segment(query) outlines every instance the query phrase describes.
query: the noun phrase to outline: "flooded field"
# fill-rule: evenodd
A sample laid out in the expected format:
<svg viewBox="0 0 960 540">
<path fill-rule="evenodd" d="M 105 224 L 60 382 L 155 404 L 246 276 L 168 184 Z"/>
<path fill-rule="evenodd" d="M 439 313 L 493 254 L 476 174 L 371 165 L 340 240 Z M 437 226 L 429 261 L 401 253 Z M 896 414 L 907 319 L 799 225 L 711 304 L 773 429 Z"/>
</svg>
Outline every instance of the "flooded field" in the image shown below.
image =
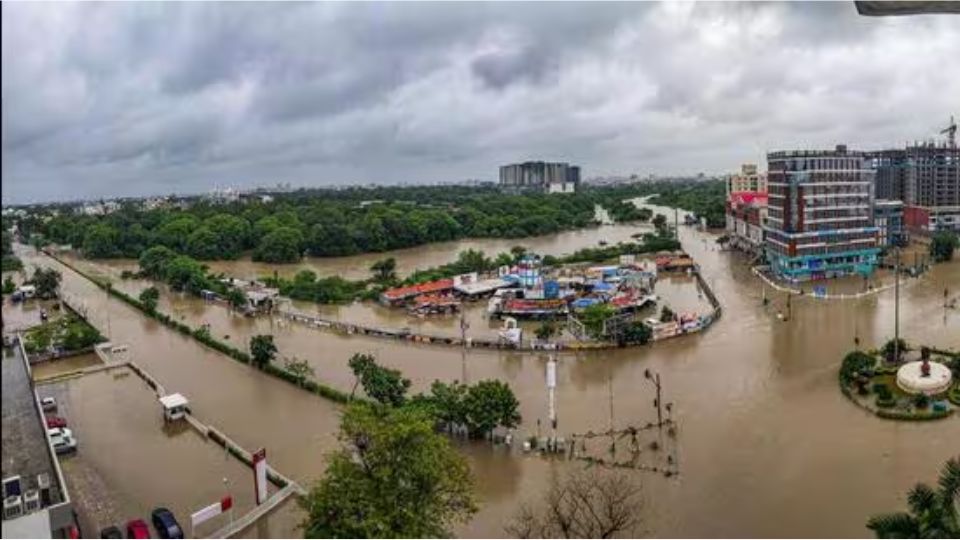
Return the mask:
<svg viewBox="0 0 960 540">
<path fill-rule="evenodd" d="M 880 346 L 893 332 L 894 297 L 891 291 L 855 300 L 825 301 L 805 297 L 793 299 L 791 320 L 782 323 L 775 316 L 785 305 L 784 295 L 767 290 L 770 305 L 763 306 L 763 283 L 751 274 L 747 257 L 715 248 L 712 235 L 681 227 L 683 246 L 701 264 L 704 276 L 723 304 L 724 316 L 706 332 L 639 348 L 560 356 L 556 397 L 560 433 L 605 429 L 610 423 L 610 401 L 616 426 L 655 420 L 652 386 L 642 376 L 647 368 L 662 375 L 665 401 L 673 402 L 680 427 L 678 436 L 680 476 L 672 478 L 632 472 L 644 486 L 644 532 L 653 536 L 753 536 L 864 537 L 864 523 L 871 514 L 902 507 L 904 492 L 918 480 L 933 481 L 942 463 L 960 450 L 960 417 L 932 423 L 899 423 L 879 419 L 849 403 L 837 389 L 836 369 L 857 336 L 865 346 Z M 219 424 L 246 446 L 266 445 L 276 467 L 305 484 L 323 472 L 322 451 L 333 446 L 337 422 L 335 406 L 209 351 L 143 317 L 63 267 L 65 292 L 89 304 L 92 318 L 104 330 L 110 317 L 115 341 L 130 343 L 132 357 L 194 401 L 201 416 Z M 501 378 L 509 383 L 520 399 L 524 433 L 547 424 L 547 397 L 544 385 L 545 355 L 490 351 L 462 351 L 322 332 L 295 325 L 280 325 L 268 318 L 248 319 L 192 298 L 163 294 L 160 308 L 194 326 L 209 324 L 213 334 L 242 348 L 254 333 L 274 334 L 281 356 L 305 358 L 314 366 L 318 379 L 348 391 L 354 382 L 346 361 L 354 352 L 368 352 L 413 380 L 414 391 L 424 390 L 433 380 Z M 478 479 L 481 509 L 471 522 L 455 529 L 460 536 L 505 536 L 503 527 L 523 501 L 543 495 L 555 475 L 580 464 L 505 453 L 480 443 L 464 447 Z M 960 348 L 960 311 L 943 308 L 943 290 L 960 286 L 960 261 L 953 261 L 905 284 L 901 290 L 900 331 L 909 342 Z M 408 260 L 430 265 L 451 260 L 456 248 L 447 247 L 442 260 L 435 245 L 413 250 Z M 592 236 L 589 246 L 604 238 L 603 228 L 579 233 Z M 325 261 L 332 266 L 362 263 L 352 257 Z M 479 244 L 488 254 L 498 250 Z M 43 256 L 43 264 L 59 265 Z"/>
<path fill-rule="evenodd" d="M 40 386 L 39 394 L 56 396 L 59 405 L 57 414 L 65 418 L 79 443 L 77 452 L 61 459 L 67 486 L 81 511 L 81 527 L 87 537 L 96 537 L 102 528 L 113 525 L 123 528 L 127 521 L 137 518 L 150 522 L 150 511 L 163 505 L 173 511 L 184 530 L 189 534 L 191 513 L 228 495 L 233 496 L 235 516 L 239 517 L 254 507 L 252 470 L 192 429 L 186 422 L 166 425 L 153 391 L 139 378 L 128 369 L 116 369 Z M 211 533 L 228 523 L 229 516 L 223 515 L 201 525 L 194 533 L 198 536 Z M 292 529 L 282 527 L 268 519 L 263 524 L 275 537 L 293 534 Z"/>
</svg>

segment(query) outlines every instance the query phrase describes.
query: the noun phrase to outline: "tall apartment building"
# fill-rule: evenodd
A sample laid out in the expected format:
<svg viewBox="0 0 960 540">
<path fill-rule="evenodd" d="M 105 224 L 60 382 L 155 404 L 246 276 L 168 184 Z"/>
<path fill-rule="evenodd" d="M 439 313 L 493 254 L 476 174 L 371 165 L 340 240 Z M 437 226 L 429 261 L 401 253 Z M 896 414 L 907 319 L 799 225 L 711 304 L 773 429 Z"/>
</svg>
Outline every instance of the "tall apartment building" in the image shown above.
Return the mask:
<svg viewBox="0 0 960 540">
<path fill-rule="evenodd" d="M 501 166 L 499 172 L 500 188 L 511 191 L 538 191 L 546 193 L 571 193 L 575 192 L 580 183 L 580 167 L 571 165 L 567 163 L 552 163 L 540 161 Z"/>
<path fill-rule="evenodd" d="M 772 270 L 778 275 L 790 281 L 827 278 L 854 273 L 868 274 L 872 272 L 877 262 L 878 248 L 878 231 L 873 221 L 874 173 L 864 153 L 847 150 L 844 144 L 831 151 L 781 151 L 768 153 L 768 205 L 766 225 L 765 251 Z"/>
<path fill-rule="evenodd" d="M 960 231 L 960 149 L 946 144 L 925 143 L 912 145 L 904 149 L 884 150 L 867 154 L 876 173 L 876 197 L 884 199 L 904 201 L 904 221 L 907 228 L 919 232 L 934 232 L 940 230 L 951 230 Z"/>
<path fill-rule="evenodd" d="M 742 164 L 740 173 L 728 176 L 727 181 L 727 192 L 728 198 L 732 193 L 747 192 L 763 193 L 767 192 L 767 174 L 759 172 L 756 164 Z"/>
</svg>

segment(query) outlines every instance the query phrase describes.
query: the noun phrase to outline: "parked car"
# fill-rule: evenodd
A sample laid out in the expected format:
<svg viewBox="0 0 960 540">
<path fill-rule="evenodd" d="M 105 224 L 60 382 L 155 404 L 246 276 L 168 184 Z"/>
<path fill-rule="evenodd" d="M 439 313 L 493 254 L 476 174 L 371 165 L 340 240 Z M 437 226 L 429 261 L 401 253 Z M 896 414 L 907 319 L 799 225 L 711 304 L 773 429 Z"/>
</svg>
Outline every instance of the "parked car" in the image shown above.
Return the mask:
<svg viewBox="0 0 960 540">
<path fill-rule="evenodd" d="M 73 436 L 72 431 L 68 428 L 55 428 L 47 430 L 54 450 L 58 454 L 64 454 L 74 451 L 77 447 L 77 443 Z"/>
<path fill-rule="evenodd" d="M 150 538 L 150 532 L 148 526 L 144 520 L 140 519 L 130 520 L 126 525 L 127 538 L 136 539 L 146 539 Z"/>
<path fill-rule="evenodd" d="M 53 411 L 57 409 L 57 403 L 54 397 L 45 397 L 41 399 L 41 404 L 43 411 Z"/>
<path fill-rule="evenodd" d="M 153 511 L 151 516 L 153 524 L 160 538 L 175 539 L 180 539 L 184 538 L 183 531 L 172 512 L 166 508 L 160 507 Z"/>
<path fill-rule="evenodd" d="M 46 419 L 47 429 L 59 428 L 66 428 L 68 424 L 64 418 L 57 416 L 47 416 Z"/>
<path fill-rule="evenodd" d="M 118 527 L 114 526 L 110 526 L 101 530 L 100 538 L 105 539 L 122 539 L 123 537 L 122 533 Z"/>
</svg>

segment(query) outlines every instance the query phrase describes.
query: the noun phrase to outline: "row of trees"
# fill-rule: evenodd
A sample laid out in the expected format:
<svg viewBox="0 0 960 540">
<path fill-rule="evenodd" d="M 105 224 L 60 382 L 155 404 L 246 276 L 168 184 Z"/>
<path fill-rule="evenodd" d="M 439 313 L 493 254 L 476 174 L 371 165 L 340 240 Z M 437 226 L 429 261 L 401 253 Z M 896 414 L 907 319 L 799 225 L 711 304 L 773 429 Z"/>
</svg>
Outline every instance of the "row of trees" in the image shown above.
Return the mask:
<svg viewBox="0 0 960 540">
<path fill-rule="evenodd" d="M 446 186 L 335 190 L 304 190 L 290 194 L 277 194 L 272 202 L 240 202 L 222 205 L 197 200 L 186 210 L 175 208 L 143 210 L 133 203 L 124 203 L 119 210 L 105 216 L 84 216 L 67 207 L 38 207 L 17 223 L 26 238 L 39 233 L 48 241 L 76 246 L 91 258 L 137 257 L 148 248 L 161 245 L 198 260 L 232 259 L 249 250 L 255 259 L 271 262 L 293 262 L 306 253 L 316 256 L 337 256 L 389 250 L 466 237 L 520 238 L 587 226 L 594 222 L 596 205 L 602 206 L 618 221 L 649 220 L 650 212 L 623 201 L 643 194 L 660 193 L 663 204 L 681 203 L 691 210 L 722 208 L 722 187 L 716 194 L 710 183 L 681 184 L 653 183 L 615 188 L 591 188 L 574 195 L 506 195 L 493 189 Z M 701 201 L 716 196 L 717 200 L 707 205 Z"/>
<path fill-rule="evenodd" d="M 2 272 L 15 271 L 22 269 L 22 262 L 14 255 L 12 250 L 13 236 L 12 232 L 8 229 L 6 219 L 0 225 L 2 228 Z"/>
</svg>

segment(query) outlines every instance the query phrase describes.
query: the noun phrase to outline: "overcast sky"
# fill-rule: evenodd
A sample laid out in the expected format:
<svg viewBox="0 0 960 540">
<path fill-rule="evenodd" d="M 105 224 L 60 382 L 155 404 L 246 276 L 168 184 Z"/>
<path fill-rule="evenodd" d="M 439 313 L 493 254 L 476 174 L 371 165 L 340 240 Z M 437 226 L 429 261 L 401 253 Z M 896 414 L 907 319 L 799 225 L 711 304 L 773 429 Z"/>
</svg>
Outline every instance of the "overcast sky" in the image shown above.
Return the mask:
<svg viewBox="0 0 960 540">
<path fill-rule="evenodd" d="M 245 187 L 283 182 L 313 186 L 353 183 L 448 182 L 470 179 L 495 180 L 499 164 L 528 159 L 562 160 L 582 165 L 584 175 L 721 172 L 746 161 L 762 162 L 766 150 L 831 146 L 841 141 L 859 149 L 889 146 L 934 135 L 960 107 L 960 17 L 951 15 L 877 18 L 857 16 L 853 2 L 826 4 L 515 4 L 152 3 L 64 4 L 2 2 L 3 202 L 14 202 L 208 191 L 215 186 Z"/>
</svg>

